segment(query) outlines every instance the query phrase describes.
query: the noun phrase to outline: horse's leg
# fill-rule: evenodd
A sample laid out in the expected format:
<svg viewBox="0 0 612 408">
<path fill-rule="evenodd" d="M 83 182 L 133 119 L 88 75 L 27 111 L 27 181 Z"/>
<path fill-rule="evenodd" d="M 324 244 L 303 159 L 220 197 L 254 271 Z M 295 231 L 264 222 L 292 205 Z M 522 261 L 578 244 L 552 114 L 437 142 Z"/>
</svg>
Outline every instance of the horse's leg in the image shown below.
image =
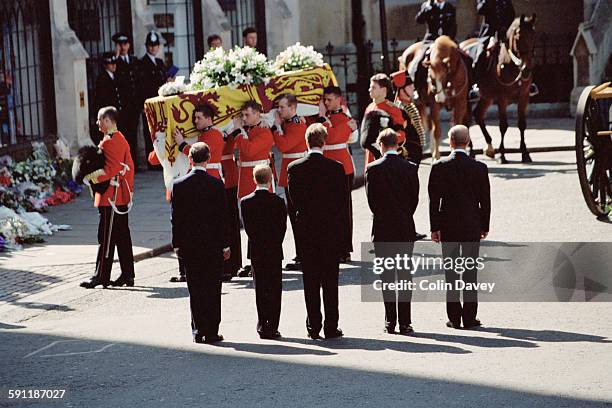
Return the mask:
<svg viewBox="0 0 612 408">
<path fill-rule="evenodd" d="M 491 158 L 495 158 L 495 151 L 492 145 L 492 139 L 489 133 L 486 128 L 485 119 L 486 112 L 492 103 L 492 99 L 481 97 L 473 113 L 475 120 L 482 132 L 486 142 L 487 146 L 485 151 L 485 155 Z"/>
<path fill-rule="evenodd" d="M 440 151 L 439 147 L 441 135 L 440 122 L 439 118 L 440 110 L 440 104 L 433 102 L 430 111 L 430 115 L 431 133 L 433 137 L 432 142 L 432 157 L 436 160 L 440 160 Z"/>
<path fill-rule="evenodd" d="M 506 132 L 508 128 L 507 109 L 508 102 L 505 98 L 500 97 L 497 102 L 499 113 L 499 125 L 501 137 L 501 141 L 499 149 L 500 153 L 500 164 L 507 164 L 508 162 L 505 157 L 504 138 Z"/>
<path fill-rule="evenodd" d="M 522 156 L 522 163 L 531 163 L 532 160 L 527 150 L 525 142 L 526 118 L 527 111 L 528 107 L 529 98 L 527 94 L 527 96 L 520 96 L 518 103 L 518 128 L 519 126 L 521 140 L 520 141 L 520 148 Z"/>
</svg>

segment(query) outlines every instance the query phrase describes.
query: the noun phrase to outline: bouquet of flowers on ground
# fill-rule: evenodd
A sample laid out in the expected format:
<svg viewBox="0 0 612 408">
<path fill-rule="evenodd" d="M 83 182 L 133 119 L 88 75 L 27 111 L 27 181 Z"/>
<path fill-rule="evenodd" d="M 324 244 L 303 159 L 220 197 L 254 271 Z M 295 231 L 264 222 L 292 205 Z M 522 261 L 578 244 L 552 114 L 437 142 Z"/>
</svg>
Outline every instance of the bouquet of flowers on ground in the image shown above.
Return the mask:
<svg viewBox="0 0 612 408">
<path fill-rule="evenodd" d="M 275 68 L 285 71 L 293 71 L 311 67 L 323 65 L 323 56 L 319 53 L 311 46 L 304 47 L 298 41 L 295 45 L 290 46 L 279 54 L 276 58 L 274 65 Z"/>
<path fill-rule="evenodd" d="M 228 86 L 233 89 L 243 85 L 255 85 L 263 83 L 268 83 L 270 77 L 277 75 L 279 71 L 275 69 L 263 54 L 259 53 L 256 49 L 249 47 L 241 48 L 237 46 L 235 48 L 225 52 L 222 48 L 217 48 L 205 54 L 202 60 L 196 62 L 190 76 L 190 89 L 195 90 L 206 90 L 223 86 Z"/>
</svg>

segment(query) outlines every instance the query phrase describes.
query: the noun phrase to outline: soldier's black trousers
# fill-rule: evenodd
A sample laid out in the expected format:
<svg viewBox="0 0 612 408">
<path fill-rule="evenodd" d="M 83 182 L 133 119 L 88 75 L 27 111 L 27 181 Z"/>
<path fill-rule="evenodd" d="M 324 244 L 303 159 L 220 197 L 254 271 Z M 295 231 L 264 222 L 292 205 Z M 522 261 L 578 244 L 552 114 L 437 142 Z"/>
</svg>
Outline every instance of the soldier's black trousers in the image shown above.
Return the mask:
<svg viewBox="0 0 612 408">
<path fill-rule="evenodd" d="M 121 276 L 128 279 L 134 279 L 134 265 L 132 244 L 128 221 L 128 214 L 121 215 L 116 213 L 111 217 L 113 211 L 110 206 L 98 206 L 99 213 L 98 238 L 98 252 L 96 262 L 96 268 L 94 276 L 101 284 L 109 284 L 114 256 L 114 250 L 117 246 L 121 271 Z M 128 206 L 118 206 L 118 211 L 126 211 Z M 108 252 L 108 256 L 105 256 L 107 245 L 110 245 Z M 111 230 L 111 218 L 113 219 Z"/>
</svg>

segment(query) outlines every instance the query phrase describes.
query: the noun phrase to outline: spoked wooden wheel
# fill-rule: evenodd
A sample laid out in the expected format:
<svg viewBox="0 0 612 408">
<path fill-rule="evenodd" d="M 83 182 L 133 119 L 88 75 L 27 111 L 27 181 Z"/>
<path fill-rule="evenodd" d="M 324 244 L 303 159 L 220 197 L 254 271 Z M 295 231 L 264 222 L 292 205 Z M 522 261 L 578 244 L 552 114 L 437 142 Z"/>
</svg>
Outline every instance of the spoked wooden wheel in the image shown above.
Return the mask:
<svg viewBox="0 0 612 408">
<path fill-rule="evenodd" d="M 601 136 L 596 133 L 608 129 L 608 124 L 603 122 L 599 104 L 591 96 L 591 92 L 595 87 L 591 86 L 584 89 L 580 97 L 577 107 L 575 136 L 576 140 L 576 148 L 577 170 L 583 195 L 588 207 L 593 214 L 599 217 L 607 215 L 612 208 L 612 192 L 610 166 L 612 152 L 611 147 L 610 136 Z"/>
</svg>

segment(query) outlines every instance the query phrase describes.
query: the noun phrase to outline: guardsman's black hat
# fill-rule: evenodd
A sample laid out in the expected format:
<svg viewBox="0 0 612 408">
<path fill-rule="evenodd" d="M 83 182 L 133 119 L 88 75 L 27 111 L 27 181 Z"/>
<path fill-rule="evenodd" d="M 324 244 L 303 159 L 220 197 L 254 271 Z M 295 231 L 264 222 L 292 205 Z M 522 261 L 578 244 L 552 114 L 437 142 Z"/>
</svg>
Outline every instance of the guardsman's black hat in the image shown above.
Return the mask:
<svg viewBox="0 0 612 408">
<path fill-rule="evenodd" d="M 117 44 L 118 43 L 124 43 L 131 42 L 130 39 L 130 37 L 124 32 L 116 32 L 112 37 L 112 41 Z"/>
<path fill-rule="evenodd" d="M 102 54 L 100 58 L 100 62 L 104 65 L 109 64 L 116 64 L 117 60 L 115 56 L 112 52 L 106 52 Z"/>
<path fill-rule="evenodd" d="M 151 45 L 149 46 L 159 45 L 160 43 L 160 37 L 158 33 L 154 31 L 152 31 L 147 34 L 146 38 L 145 45 Z"/>
</svg>

